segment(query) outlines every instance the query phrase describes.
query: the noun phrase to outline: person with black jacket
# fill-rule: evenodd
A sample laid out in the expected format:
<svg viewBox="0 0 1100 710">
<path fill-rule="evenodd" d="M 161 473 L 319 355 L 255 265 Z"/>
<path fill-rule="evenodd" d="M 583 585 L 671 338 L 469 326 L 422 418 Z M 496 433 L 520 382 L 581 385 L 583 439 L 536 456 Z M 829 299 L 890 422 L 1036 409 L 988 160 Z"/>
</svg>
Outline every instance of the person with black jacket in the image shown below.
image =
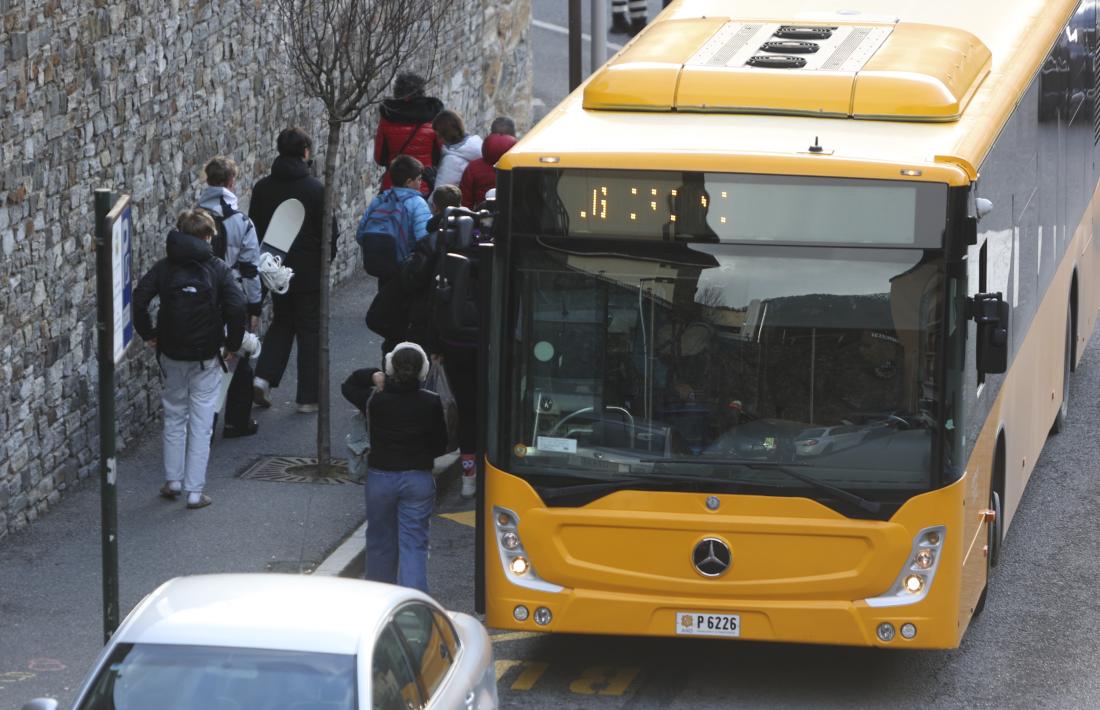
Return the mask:
<svg viewBox="0 0 1100 710">
<path fill-rule="evenodd" d="M 165 480 L 159 495 L 172 501 L 185 491 L 189 510 L 208 506 L 212 499 L 203 492 L 217 400 L 224 370 L 223 347 L 230 361 L 241 347 L 247 315 L 245 297 L 232 270 L 212 253 L 210 241 L 218 231 L 213 219 L 201 209 L 182 211 L 166 242 L 167 257 L 160 260 L 141 279 L 133 293 L 133 322 L 138 335 L 155 349 L 165 379 L 162 400 L 164 412 L 163 453 Z M 160 298 L 155 327 L 148 309 L 154 297 Z"/>
<path fill-rule="evenodd" d="M 367 324 L 370 329 L 383 337 L 383 356 L 387 355 L 398 341 L 412 341 L 431 354 L 437 352 L 436 342 L 431 324 L 432 284 L 438 257 L 438 235 L 433 232 L 415 243 L 409 258 L 402 266 L 397 275 L 386 282 L 372 302 L 366 317 Z"/>
<path fill-rule="evenodd" d="M 446 452 L 447 430 L 440 396 L 420 387 L 430 369 L 427 355 L 416 343 L 402 342 L 386 357 L 384 375 L 376 369 L 357 370 L 344 384 L 343 393 L 365 412 L 369 422 L 371 446 L 367 461 L 368 471 L 365 483 L 367 518 L 370 522 L 366 534 L 366 578 L 418 589 L 427 593 L 427 560 L 430 519 L 434 508 L 435 484 L 432 469 L 435 458 Z"/>
<path fill-rule="evenodd" d="M 284 265 L 292 269 L 294 276 L 285 295 L 273 294 L 273 317 L 264 339 L 264 345 L 256 366 L 253 390 L 255 404 L 264 407 L 271 407 L 270 389 L 279 385 L 287 364 L 292 346 L 296 343 L 298 372 L 296 400 L 299 413 L 318 412 L 319 393 L 321 260 L 324 256 L 323 203 L 323 184 L 310 173 L 312 140 L 301 128 L 289 128 L 280 133 L 277 140 L 278 157 L 274 160 L 270 174 L 257 182 L 252 193 L 249 214 L 261 239 L 265 235 L 275 209 L 285 200 L 296 197 L 306 209 L 304 222 L 284 261 Z"/>
</svg>

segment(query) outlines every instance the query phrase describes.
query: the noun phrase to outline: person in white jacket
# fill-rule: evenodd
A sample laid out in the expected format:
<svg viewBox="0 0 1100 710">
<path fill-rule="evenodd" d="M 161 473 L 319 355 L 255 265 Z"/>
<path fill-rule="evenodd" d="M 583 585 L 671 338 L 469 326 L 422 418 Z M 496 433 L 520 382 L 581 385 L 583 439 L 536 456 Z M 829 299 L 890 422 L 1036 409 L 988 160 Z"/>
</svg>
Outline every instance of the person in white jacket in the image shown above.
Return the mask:
<svg viewBox="0 0 1100 710">
<path fill-rule="evenodd" d="M 433 119 L 433 128 L 443 142 L 441 159 L 438 165 L 434 186 L 449 185 L 459 185 L 462 175 L 470 161 L 482 158 L 482 140 L 479 136 L 467 134 L 463 120 L 455 111 L 443 110 Z"/>
<path fill-rule="evenodd" d="M 219 234 L 215 237 L 214 255 L 224 260 L 231 268 L 246 297 L 248 319 L 246 330 L 252 333 L 258 332 L 263 298 L 258 270 L 260 254 L 257 232 L 250 218 L 240 210 L 237 197 L 234 191 L 239 171 L 237 164 L 230 157 L 218 155 L 209 160 L 204 169 L 207 185 L 202 191 L 197 206 L 214 218 Z M 248 357 L 239 358 L 227 393 L 223 437 L 228 438 L 249 436 L 258 432 L 258 423 L 251 415 L 253 395 L 252 391 L 253 371 Z"/>
</svg>

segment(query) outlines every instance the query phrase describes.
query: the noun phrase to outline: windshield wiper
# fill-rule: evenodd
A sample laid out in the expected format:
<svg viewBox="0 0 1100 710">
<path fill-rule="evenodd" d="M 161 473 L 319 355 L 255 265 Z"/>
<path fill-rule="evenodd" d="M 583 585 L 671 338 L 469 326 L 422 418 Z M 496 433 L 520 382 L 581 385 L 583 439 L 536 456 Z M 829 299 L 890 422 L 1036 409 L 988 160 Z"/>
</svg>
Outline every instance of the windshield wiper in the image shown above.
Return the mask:
<svg viewBox="0 0 1100 710">
<path fill-rule="evenodd" d="M 690 482 L 702 483 L 723 488 L 734 487 L 742 487 L 742 483 L 732 480 L 690 475 L 671 474 L 648 475 L 627 478 L 606 480 L 596 482 L 561 486 L 550 486 L 542 487 L 536 486 L 536 490 L 544 501 L 554 500 L 567 497 L 588 495 L 625 489 L 637 486 L 651 486 L 655 484 Z"/>
<path fill-rule="evenodd" d="M 718 458 L 695 457 L 693 458 L 677 458 L 665 459 L 657 458 L 640 460 L 644 462 L 659 463 L 681 463 L 701 465 L 736 465 L 755 470 L 774 470 L 804 482 L 818 489 L 829 491 L 839 498 L 855 505 L 865 511 L 872 513 L 878 513 L 882 507 L 880 503 L 866 499 L 854 493 L 824 482 L 801 472 L 796 469 L 809 467 L 809 464 L 799 463 L 781 463 L 762 461 Z"/>
</svg>

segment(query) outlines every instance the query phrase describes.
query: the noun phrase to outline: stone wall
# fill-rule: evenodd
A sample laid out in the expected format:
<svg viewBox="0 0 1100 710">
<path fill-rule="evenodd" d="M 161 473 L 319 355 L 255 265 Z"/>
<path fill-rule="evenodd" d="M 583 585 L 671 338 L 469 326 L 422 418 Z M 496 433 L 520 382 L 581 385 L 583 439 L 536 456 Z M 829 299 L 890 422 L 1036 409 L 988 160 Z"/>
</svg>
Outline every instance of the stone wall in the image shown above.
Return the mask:
<svg viewBox="0 0 1100 710">
<path fill-rule="evenodd" d="M 292 124 L 307 127 L 320 154 L 326 142 L 323 112 L 294 85 L 264 31 L 240 13 L 247 4 L 228 0 L 167 0 L 151 4 L 129 0 L 0 0 L 0 274 L 7 286 L 0 293 L 0 540 L 45 512 L 68 487 L 98 471 L 93 213 L 93 189 L 101 187 L 132 194 L 135 220 L 134 271 L 140 276 L 162 253 L 162 240 L 176 213 L 196 199 L 203 161 L 218 152 L 233 156 L 242 167 L 237 189 L 246 206 L 253 181 L 268 171 L 278 130 Z M 446 0 L 456 5 L 453 29 L 440 35 L 450 40 L 428 89 L 464 116 L 471 131 L 484 133 L 495 114 L 512 115 L 523 130 L 531 118 L 530 0 Z M 351 233 L 379 175 L 371 160 L 376 110 L 343 130 L 337 193 L 342 239 L 334 276 L 338 281 L 355 270 L 358 255 Z M 159 417 L 159 386 L 152 358 L 135 348 L 119 366 L 116 408 L 120 446 L 124 447 Z"/>
</svg>

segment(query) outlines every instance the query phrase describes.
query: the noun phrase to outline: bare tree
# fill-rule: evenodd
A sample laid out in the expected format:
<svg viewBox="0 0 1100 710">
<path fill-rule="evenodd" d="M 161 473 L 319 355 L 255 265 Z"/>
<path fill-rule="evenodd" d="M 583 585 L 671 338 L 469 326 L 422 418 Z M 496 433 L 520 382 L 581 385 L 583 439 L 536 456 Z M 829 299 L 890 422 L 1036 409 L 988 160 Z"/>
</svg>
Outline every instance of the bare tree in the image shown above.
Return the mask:
<svg viewBox="0 0 1100 710">
<path fill-rule="evenodd" d="M 333 224 L 338 156 L 343 125 L 357 120 L 364 110 L 380 103 L 398 71 L 417 68 L 429 75 L 437 60 L 437 37 L 444 31 L 454 0 L 269 0 L 255 4 L 256 22 L 272 32 L 304 94 L 321 102 L 326 112 L 328 132 L 324 163 L 323 225 Z M 323 252 L 321 265 L 319 400 L 317 443 L 318 474 L 329 472 L 330 454 L 329 348 L 330 262 Z"/>
</svg>

